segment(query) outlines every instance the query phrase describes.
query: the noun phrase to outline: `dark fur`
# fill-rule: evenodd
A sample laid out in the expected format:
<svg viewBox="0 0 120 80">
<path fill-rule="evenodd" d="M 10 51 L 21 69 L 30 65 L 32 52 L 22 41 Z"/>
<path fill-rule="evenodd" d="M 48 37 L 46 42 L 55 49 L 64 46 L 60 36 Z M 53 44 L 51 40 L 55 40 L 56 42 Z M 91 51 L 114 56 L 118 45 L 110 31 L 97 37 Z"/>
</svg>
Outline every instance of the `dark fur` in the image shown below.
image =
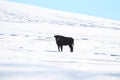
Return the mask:
<svg viewBox="0 0 120 80">
<path fill-rule="evenodd" d="M 74 39 L 70 37 L 67 37 L 59 35 L 54 35 L 56 41 L 57 47 L 58 45 L 58 50 L 61 51 L 63 51 L 63 45 L 68 45 L 70 47 L 70 51 L 73 52 Z"/>
</svg>

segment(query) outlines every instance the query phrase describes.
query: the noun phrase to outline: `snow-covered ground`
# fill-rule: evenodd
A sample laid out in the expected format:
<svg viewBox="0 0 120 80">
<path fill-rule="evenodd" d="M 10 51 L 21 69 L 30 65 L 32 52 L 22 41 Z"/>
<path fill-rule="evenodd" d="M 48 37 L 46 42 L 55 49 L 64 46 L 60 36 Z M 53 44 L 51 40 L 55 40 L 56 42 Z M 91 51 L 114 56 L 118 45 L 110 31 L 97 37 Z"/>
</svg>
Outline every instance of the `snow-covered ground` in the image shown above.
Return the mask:
<svg viewBox="0 0 120 80">
<path fill-rule="evenodd" d="M 67 13 L 56 11 L 49 10 L 42 8 L 43 9 L 36 7 L 20 4 L 14 3 L 6 1 L 0 1 L 1 5 L 0 6 L 0 80 L 120 80 L 120 26 L 119 28 L 120 23 L 119 21 L 115 21 L 103 19 L 101 18 L 97 18 L 89 16 Z M 74 51 L 75 52 L 71 53 L 68 46 L 64 46 L 63 52 L 58 52 L 54 37 L 55 34 L 61 34 L 61 35 L 73 37 L 75 40 Z M 25 10 L 28 8 L 33 8 L 33 13 L 32 13 L 28 10 L 29 11 Z M 21 18 L 20 17 L 24 14 L 28 15 Z M 35 10 L 37 12 L 38 10 L 38 13 L 34 14 Z M 6 7 L 7 6 L 11 5 L 10 6 L 12 7 Z M 21 12 L 23 13 L 22 15 Z M 39 17 L 34 17 L 37 16 Z"/>
</svg>

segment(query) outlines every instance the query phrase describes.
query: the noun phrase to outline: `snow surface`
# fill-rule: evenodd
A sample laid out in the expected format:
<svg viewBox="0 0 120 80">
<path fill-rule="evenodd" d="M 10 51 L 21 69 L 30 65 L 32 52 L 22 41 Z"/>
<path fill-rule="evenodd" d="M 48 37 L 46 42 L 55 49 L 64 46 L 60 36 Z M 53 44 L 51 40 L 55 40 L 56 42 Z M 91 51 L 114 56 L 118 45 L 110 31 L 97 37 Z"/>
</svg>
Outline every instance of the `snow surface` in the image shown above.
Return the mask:
<svg viewBox="0 0 120 80">
<path fill-rule="evenodd" d="M 0 57 L 0 80 L 120 80 L 120 26 L 120 22 L 116 21 L 99 18 L 84 15 L 80 14 L 76 14 L 63 12 L 51 10 L 43 8 L 36 7 L 28 5 L 16 3 L 5 1 L 0 1 Z M 75 39 L 74 51 L 75 52 L 71 53 L 68 46 L 64 46 L 63 52 L 58 52 L 54 37 L 52 37 L 56 34 L 59 34 L 72 37 Z"/>
</svg>

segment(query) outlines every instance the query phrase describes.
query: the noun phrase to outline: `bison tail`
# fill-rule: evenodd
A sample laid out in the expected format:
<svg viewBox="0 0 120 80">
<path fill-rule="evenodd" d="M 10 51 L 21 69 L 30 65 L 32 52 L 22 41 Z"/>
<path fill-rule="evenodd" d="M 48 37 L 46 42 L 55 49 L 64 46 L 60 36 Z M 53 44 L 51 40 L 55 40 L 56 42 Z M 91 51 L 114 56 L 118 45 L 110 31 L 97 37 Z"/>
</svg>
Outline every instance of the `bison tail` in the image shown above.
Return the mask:
<svg viewBox="0 0 120 80">
<path fill-rule="evenodd" d="M 73 47 L 74 45 L 74 39 L 72 45 Z"/>
</svg>

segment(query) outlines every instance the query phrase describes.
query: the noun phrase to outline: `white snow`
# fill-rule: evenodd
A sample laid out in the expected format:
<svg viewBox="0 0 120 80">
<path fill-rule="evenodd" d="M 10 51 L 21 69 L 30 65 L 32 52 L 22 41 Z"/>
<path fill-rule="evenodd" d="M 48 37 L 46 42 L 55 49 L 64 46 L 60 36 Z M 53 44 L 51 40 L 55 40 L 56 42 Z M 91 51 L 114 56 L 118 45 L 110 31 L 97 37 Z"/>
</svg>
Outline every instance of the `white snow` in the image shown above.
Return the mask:
<svg viewBox="0 0 120 80">
<path fill-rule="evenodd" d="M 120 80 L 120 34 L 120 22 L 116 21 L 99 18 L 84 15 L 78 14 L 69 13 L 57 11 L 41 8 L 23 4 L 16 3 L 5 1 L 0 1 L 0 57 L 0 80 Z M 75 40 L 74 51 L 75 52 L 71 53 L 68 46 L 64 46 L 63 52 L 58 52 L 54 37 L 55 34 L 61 34 L 61 35 L 73 37 Z M 22 15 L 26 15 L 22 19 L 20 18 Z M 33 10 L 34 11 L 30 13 L 29 9 Z M 10 14 L 7 13 L 12 13 L 13 18 Z M 42 21 L 36 21 L 36 19 L 40 20 Z M 90 26 L 91 24 L 95 26 Z"/>
</svg>

